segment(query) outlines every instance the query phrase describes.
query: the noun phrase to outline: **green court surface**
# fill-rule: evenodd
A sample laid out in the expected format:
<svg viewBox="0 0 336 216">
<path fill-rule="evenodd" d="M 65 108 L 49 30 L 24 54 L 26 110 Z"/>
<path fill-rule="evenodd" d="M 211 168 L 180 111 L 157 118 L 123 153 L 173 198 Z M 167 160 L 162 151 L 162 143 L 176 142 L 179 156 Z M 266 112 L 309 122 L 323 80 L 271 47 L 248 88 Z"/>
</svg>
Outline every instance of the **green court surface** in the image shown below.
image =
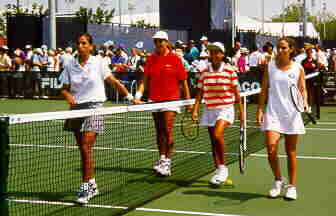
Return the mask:
<svg viewBox="0 0 336 216">
<path fill-rule="evenodd" d="M 336 130 L 336 107 L 321 107 L 321 118 L 316 125 L 308 125 L 306 135 L 302 136 L 298 148 L 298 201 L 287 201 L 281 198 L 275 199 L 267 199 L 267 193 L 273 183 L 273 179 L 264 150 L 256 153 L 249 157 L 246 174 L 240 175 L 237 162 L 230 165 L 230 178 L 234 182 L 233 186 L 224 185 L 219 188 L 210 188 L 208 184 L 211 174 L 194 181 L 191 185 L 175 181 L 170 177 L 165 180 L 166 184 L 178 184 L 179 188 L 172 192 L 142 206 L 126 214 L 128 216 L 189 216 L 194 215 L 229 216 L 237 215 L 256 216 L 296 216 L 335 215 L 336 207 L 334 200 L 336 193 L 335 183 L 336 179 L 335 165 L 336 159 L 336 148 L 334 139 Z M 0 113 L 24 113 L 67 110 L 67 106 L 64 101 L 32 100 L 0 100 Z M 97 178 L 104 179 L 105 184 L 114 185 L 112 177 L 116 170 L 110 169 L 106 161 L 98 159 L 108 157 L 109 151 L 101 151 L 97 157 L 97 168 L 100 174 Z M 71 169 L 77 169 L 79 162 L 79 152 L 75 149 L 58 149 L 66 158 L 75 159 L 76 164 L 71 164 Z M 81 174 L 77 171 L 76 175 L 57 183 L 68 191 L 75 186 Z M 109 195 L 103 194 L 96 198 L 104 202 L 104 198 L 110 198 L 119 203 L 124 202 L 119 200 L 120 194 L 113 195 L 113 186 L 107 187 Z M 120 176 L 128 175 L 129 179 L 136 173 L 137 179 L 141 179 L 138 170 L 117 170 Z M 143 185 L 141 181 L 135 181 L 130 190 L 144 190 L 144 194 L 151 191 L 140 187 L 150 187 L 150 185 Z M 285 177 L 287 176 L 283 142 L 280 147 L 282 171 Z M 25 176 L 37 174 L 32 171 L 23 170 L 22 175 L 15 180 L 24 182 Z M 62 200 L 74 200 L 73 193 L 58 194 Z M 150 171 L 151 165 L 139 163 L 144 176 Z M 153 153 L 143 152 L 139 159 L 146 157 L 155 160 Z M 18 148 L 14 154 L 23 156 L 27 155 L 27 151 L 22 152 Z M 49 187 L 53 190 L 54 185 L 44 185 L 42 181 L 37 187 Z M 57 215 L 62 215 L 63 211 L 55 210 L 49 209 Z M 115 165 L 124 161 L 118 161 L 118 155 L 114 161 L 109 162 Z M 177 166 L 175 172 L 189 172 L 185 168 L 179 171 Z M 46 165 L 46 161 L 40 161 L 41 169 Z M 50 154 L 43 157 L 39 157 L 50 161 Z M 192 172 L 197 172 L 197 167 L 194 163 Z M 178 160 L 189 161 L 187 157 Z M 39 193 L 39 197 L 43 198 L 44 193 Z M 32 216 L 35 208 L 30 208 Z M 74 214 L 83 212 L 73 210 Z M 53 173 L 57 179 L 57 170 Z M 105 106 L 113 105 L 107 102 Z M 212 163 L 207 158 L 206 163 Z M 124 154 L 120 151 L 120 157 Z M 157 180 L 153 177 L 152 181 Z M 39 172 L 38 168 L 35 172 Z M 106 209 L 106 213 L 110 210 Z"/>
<path fill-rule="evenodd" d="M 234 183 L 234 187 L 224 186 L 218 189 L 213 189 L 208 186 L 208 181 L 212 175 L 205 176 L 187 187 L 182 187 L 167 195 L 146 205 L 141 209 L 129 213 L 127 216 L 169 216 L 214 215 L 226 216 L 235 215 L 258 216 L 314 216 L 318 215 L 325 216 L 331 216 L 336 214 L 336 207 L 335 203 L 336 191 L 335 183 L 336 179 L 335 165 L 336 163 L 336 147 L 335 143 L 336 123 L 336 107 L 322 107 L 321 118 L 317 125 L 308 125 L 306 134 L 301 137 L 297 152 L 298 156 L 298 183 L 297 185 L 298 197 L 297 201 L 287 201 L 281 198 L 275 199 L 270 199 L 266 196 L 272 184 L 272 176 L 264 150 L 248 158 L 248 165 L 246 174 L 242 175 L 239 172 L 238 164 L 235 163 L 229 166 L 230 176 Z M 280 146 L 281 163 L 283 176 L 287 177 L 286 162 L 283 141 Z M 168 213 L 163 211 L 168 209 Z M 154 212 L 147 212 L 150 210 Z"/>
</svg>

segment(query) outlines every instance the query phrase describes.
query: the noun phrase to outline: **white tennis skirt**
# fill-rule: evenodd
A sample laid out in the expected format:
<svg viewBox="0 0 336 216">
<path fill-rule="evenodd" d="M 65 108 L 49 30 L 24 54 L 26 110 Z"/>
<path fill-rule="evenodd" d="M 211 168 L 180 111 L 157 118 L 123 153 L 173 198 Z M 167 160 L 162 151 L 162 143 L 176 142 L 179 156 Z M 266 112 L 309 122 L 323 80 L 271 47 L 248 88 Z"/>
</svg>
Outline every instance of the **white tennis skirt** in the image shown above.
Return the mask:
<svg viewBox="0 0 336 216">
<path fill-rule="evenodd" d="M 90 116 L 82 118 L 67 119 L 64 124 L 64 130 L 66 131 L 79 132 L 89 132 L 102 133 L 104 129 L 104 117 L 101 115 L 97 115 L 95 116 Z M 103 103 L 97 102 L 89 102 L 87 103 L 77 104 L 70 110 L 91 109 L 99 108 L 103 107 Z"/>
<path fill-rule="evenodd" d="M 203 112 L 202 117 L 200 123 L 201 125 L 210 127 L 214 127 L 217 121 L 219 120 L 223 120 L 228 122 L 231 124 L 233 124 L 234 120 L 234 105 L 229 105 L 223 108 L 213 109 L 211 109 L 205 108 Z"/>
<path fill-rule="evenodd" d="M 181 109 L 181 107 L 169 106 L 165 107 L 163 107 L 159 109 L 154 109 L 149 111 L 150 113 L 163 112 L 169 111 L 178 113 L 178 114 L 182 112 Z M 148 102 L 153 102 L 152 100 L 148 100 Z"/>
</svg>

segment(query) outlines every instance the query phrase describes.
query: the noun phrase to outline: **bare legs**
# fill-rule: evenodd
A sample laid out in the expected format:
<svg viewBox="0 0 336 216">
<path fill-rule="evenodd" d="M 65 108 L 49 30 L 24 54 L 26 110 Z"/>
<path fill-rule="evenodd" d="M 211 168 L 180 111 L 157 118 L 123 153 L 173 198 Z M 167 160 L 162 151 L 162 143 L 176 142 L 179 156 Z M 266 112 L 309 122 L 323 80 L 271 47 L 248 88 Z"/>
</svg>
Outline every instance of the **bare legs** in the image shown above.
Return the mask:
<svg viewBox="0 0 336 216">
<path fill-rule="evenodd" d="M 165 155 L 166 158 L 171 158 L 172 154 L 174 151 L 174 147 L 173 132 L 174 122 L 176 118 L 176 112 L 171 111 L 167 111 L 165 112 L 159 112 L 153 113 L 154 122 L 155 122 L 156 135 L 157 143 L 160 155 Z"/>
<path fill-rule="evenodd" d="M 83 182 L 89 182 L 90 179 L 94 178 L 94 165 L 93 152 L 92 147 L 96 140 L 97 134 L 93 132 L 82 132 L 78 133 L 75 133 L 76 140 L 80 150 L 81 155 L 82 171 L 83 175 L 82 178 Z"/>
<path fill-rule="evenodd" d="M 230 125 L 230 123 L 223 120 L 220 120 L 216 122 L 215 127 L 208 127 L 208 131 L 210 136 L 212 147 L 212 151 L 215 167 L 218 168 L 220 164 L 221 165 L 225 165 L 225 160 L 224 155 L 225 151 L 224 134 L 224 129 Z"/>
<path fill-rule="evenodd" d="M 275 180 L 281 180 L 281 174 L 278 156 L 278 146 L 280 139 L 280 133 L 273 131 L 266 131 L 266 143 L 268 154 L 268 160 L 273 173 L 275 177 Z M 298 135 L 284 135 L 285 137 L 285 146 L 287 157 L 287 163 L 289 179 L 289 184 L 292 185 L 296 185 L 297 175 L 297 169 L 296 148 L 299 137 Z"/>
</svg>

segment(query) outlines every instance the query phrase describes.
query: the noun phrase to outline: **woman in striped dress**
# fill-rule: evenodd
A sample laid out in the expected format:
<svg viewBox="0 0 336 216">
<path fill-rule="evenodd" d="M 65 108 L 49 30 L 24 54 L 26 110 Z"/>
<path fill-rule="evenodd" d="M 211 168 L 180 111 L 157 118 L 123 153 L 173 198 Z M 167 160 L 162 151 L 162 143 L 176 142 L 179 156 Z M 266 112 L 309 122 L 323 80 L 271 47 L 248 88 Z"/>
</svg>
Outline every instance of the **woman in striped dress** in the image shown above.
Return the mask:
<svg viewBox="0 0 336 216">
<path fill-rule="evenodd" d="M 225 182 L 228 176 L 228 169 L 225 164 L 224 152 L 225 154 L 224 134 L 225 128 L 234 123 L 234 103 L 238 104 L 240 115 L 239 115 L 242 126 L 243 124 L 243 107 L 240 101 L 239 83 L 237 75 L 231 66 L 223 62 L 223 59 L 225 55 L 225 48 L 220 42 L 216 42 L 208 46 L 208 49 L 210 53 L 210 62 L 205 70 L 201 71 L 200 78 L 198 82 L 198 91 L 195 104 L 193 108 L 192 118 L 197 121 L 201 100 L 205 100 L 206 107 L 202 116 L 201 125 L 207 126 L 211 141 L 214 163 L 216 168 L 215 175 L 210 179 L 210 184 L 215 185 L 219 185 L 224 182 Z"/>
</svg>

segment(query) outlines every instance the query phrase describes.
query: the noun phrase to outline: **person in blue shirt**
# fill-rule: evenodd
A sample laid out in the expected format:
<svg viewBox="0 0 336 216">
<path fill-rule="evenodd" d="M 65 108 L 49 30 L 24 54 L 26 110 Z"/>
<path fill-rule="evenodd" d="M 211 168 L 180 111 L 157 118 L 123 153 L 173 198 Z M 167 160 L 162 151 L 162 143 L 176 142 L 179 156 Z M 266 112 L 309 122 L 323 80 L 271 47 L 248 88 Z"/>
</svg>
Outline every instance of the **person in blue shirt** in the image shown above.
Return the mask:
<svg viewBox="0 0 336 216">
<path fill-rule="evenodd" d="M 192 40 L 191 39 L 188 43 L 188 46 L 185 53 L 184 57 L 188 62 L 190 64 L 194 61 L 198 59 L 199 57 L 199 53 L 200 55 L 199 51 L 195 45 L 195 42 Z"/>
</svg>

